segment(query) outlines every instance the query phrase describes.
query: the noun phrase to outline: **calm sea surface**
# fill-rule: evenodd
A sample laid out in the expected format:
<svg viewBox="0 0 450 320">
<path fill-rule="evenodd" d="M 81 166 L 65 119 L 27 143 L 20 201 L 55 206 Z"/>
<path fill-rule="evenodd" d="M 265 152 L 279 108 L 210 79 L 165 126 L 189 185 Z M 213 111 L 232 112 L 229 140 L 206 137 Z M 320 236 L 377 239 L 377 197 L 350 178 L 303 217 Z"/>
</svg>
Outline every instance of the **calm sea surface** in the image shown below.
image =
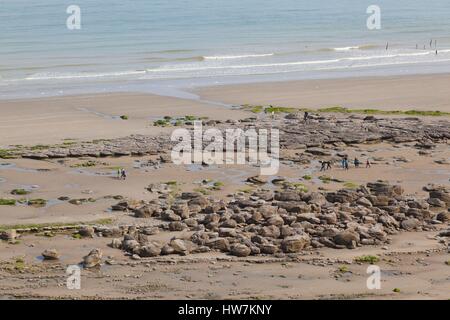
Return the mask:
<svg viewBox="0 0 450 320">
<path fill-rule="evenodd" d="M 0 0 L 0 98 L 9 98 L 125 90 L 169 92 L 174 88 L 227 83 L 353 76 L 445 72 L 450 71 L 450 1 L 446 0 L 276 0 L 107 0 Z M 381 30 L 369 30 L 366 25 L 368 5 L 377 4 L 381 9 Z M 68 5 L 78 5 L 81 9 L 81 30 L 68 30 L 66 25 Z"/>
</svg>

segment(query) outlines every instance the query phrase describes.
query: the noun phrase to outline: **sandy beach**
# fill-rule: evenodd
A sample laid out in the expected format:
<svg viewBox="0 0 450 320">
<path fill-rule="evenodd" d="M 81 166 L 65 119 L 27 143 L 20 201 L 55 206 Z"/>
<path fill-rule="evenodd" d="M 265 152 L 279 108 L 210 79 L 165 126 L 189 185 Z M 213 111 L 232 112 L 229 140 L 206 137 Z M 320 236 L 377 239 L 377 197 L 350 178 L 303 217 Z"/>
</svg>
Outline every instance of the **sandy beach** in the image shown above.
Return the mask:
<svg viewBox="0 0 450 320">
<path fill-rule="evenodd" d="M 448 117 L 416 117 L 348 114 L 313 114 L 309 123 L 303 123 L 302 114 L 277 113 L 273 116 L 219 105 L 253 105 L 316 108 L 332 106 L 386 110 L 436 110 L 450 112 L 450 75 L 297 81 L 209 87 L 195 90 L 198 101 L 144 94 L 123 93 L 7 101 L 0 101 L 0 156 L 0 199 L 15 201 L 0 206 L 0 298 L 18 298 L 237 299 L 241 298 L 306 299 L 448 299 L 449 277 L 448 252 L 450 155 Z M 203 117 L 209 128 L 274 126 L 282 131 L 281 167 L 276 176 L 258 178 L 258 166 L 176 166 L 168 159 L 171 146 L 164 141 L 176 126 L 157 126 L 153 123 L 166 117 L 185 117 L 179 126 L 191 128 L 190 119 Z M 95 247 L 102 252 L 95 266 L 82 269 L 82 290 L 66 290 L 66 265 L 87 263 L 83 258 Z M 356 259 L 363 256 L 376 256 L 383 273 L 382 288 L 374 291 L 366 288 L 366 262 Z M 285 239 L 296 234 L 308 237 L 308 244 L 295 251 L 286 250 Z M 339 166 L 342 154 L 363 160 L 361 167 L 344 170 Z M 346 246 L 335 239 L 349 230 L 357 230 L 359 235 Z M 274 215 L 254 220 L 261 203 L 275 209 Z M 48 261 L 41 256 L 45 249 L 56 249 L 58 259 Z M 320 161 L 333 161 L 331 170 L 320 172 Z M 284 230 L 285 234 L 266 235 L 268 226 Z M 206 245 L 194 240 L 196 232 L 209 237 Z M 363 197 L 363 186 L 383 179 Z M 117 179 L 117 168 L 126 169 L 127 180 Z M 297 200 L 272 200 L 279 193 Z M 190 202 L 187 212 L 174 204 Z M 132 240 L 140 243 L 133 250 L 125 246 Z M 303 210 L 290 212 L 293 201 Z M 391 186 L 401 186 L 401 194 L 394 194 Z M 311 200 L 311 194 L 326 200 L 316 203 Z M 219 247 L 217 237 L 232 248 Z M 391 224 L 382 224 L 382 216 L 391 218 Z M 250 247 L 253 251 L 246 254 L 241 245 Z M 150 248 L 167 254 L 149 254 Z M 200 199 L 209 205 L 194 206 Z M 365 159 L 370 159 L 371 167 L 365 168 Z M 239 242 L 244 253 L 236 254 Z M 360 140 L 348 142 L 346 135 Z"/>
<path fill-rule="evenodd" d="M 338 106 L 357 109 L 368 108 L 383 110 L 431 110 L 450 111 L 450 94 L 448 88 L 450 81 L 450 74 L 434 74 L 432 75 L 397 76 L 385 77 L 370 77 L 338 79 L 314 80 L 263 83 L 206 87 L 195 91 L 199 95 L 207 100 L 220 101 L 231 104 L 272 105 L 288 107 L 319 108 Z"/>
<path fill-rule="evenodd" d="M 286 107 L 319 108 L 334 106 L 353 108 L 375 108 L 381 110 L 429 110 L 450 111 L 450 93 L 448 89 L 450 75 L 436 74 L 399 77 L 373 78 L 359 78 L 247 84 L 206 87 L 194 90 L 199 97 L 198 101 L 145 94 L 121 93 L 34 99 L 0 101 L 0 109 L 2 116 L 0 123 L 0 145 L 54 143 L 67 139 L 90 139 L 120 137 L 131 134 L 155 134 L 159 129 L 149 125 L 155 120 L 167 116 L 204 116 L 216 119 L 236 119 L 244 117 L 243 113 L 206 102 L 210 101 L 233 105 L 273 105 Z M 120 121 L 121 114 L 128 116 L 128 121 Z"/>
</svg>

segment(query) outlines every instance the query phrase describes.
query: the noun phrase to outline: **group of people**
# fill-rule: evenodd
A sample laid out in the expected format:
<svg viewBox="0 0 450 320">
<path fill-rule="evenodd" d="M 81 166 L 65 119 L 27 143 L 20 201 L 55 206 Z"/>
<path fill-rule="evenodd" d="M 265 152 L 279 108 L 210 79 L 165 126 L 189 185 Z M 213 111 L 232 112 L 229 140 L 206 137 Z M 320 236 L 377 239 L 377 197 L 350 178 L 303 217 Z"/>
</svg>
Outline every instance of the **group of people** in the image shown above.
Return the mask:
<svg viewBox="0 0 450 320">
<path fill-rule="evenodd" d="M 121 180 L 125 180 L 126 178 L 126 173 L 125 169 L 121 168 L 120 167 L 117 171 L 117 178 Z"/>
<path fill-rule="evenodd" d="M 347 156 L 344 156 L 344 157 L 341 162 L 341 165 L 343 169 L 348 170 L 349 168 L 349 160 Z M 355 168 L 359 168 L 361 164 L 361 162 L 356 156 L 353 161 Z M 368 158 L 366 161 L 366 168 L 370 168 L 371 166 L 370 160 Z"/>
<path fill-rule="evenodd" d="M 320 171 L 325 171 L 331 169 L 331 161 L 321 161 L 321 167 Z M 342 160 L 341 161 L 341 167 L 346 170 L 349 170 L 349 162 L 350 162 L 347 156 L 344 156 Z M 359 168 L 361 164 L 361 162 L 356 156 L 353 161 L 355 168 Z M 371 166 L 370 160 L 368 159 L 367 158 L 366 164 L 366 168 L 370 168 Z"/>
</svg>

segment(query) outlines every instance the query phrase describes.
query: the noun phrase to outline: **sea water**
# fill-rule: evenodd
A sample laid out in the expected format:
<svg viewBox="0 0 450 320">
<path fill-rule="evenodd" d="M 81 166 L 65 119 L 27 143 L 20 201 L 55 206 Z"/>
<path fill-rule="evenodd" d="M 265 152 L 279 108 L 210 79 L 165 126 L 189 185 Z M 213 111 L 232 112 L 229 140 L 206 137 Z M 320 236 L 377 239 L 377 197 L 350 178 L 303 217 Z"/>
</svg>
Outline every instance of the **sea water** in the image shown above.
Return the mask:
<svg viewBox="0 0 450 320">
<path fill-rule="evenodd" d="M 176 88 L 230 83 L 358 76 L 450 72 L 450 2 L 446 0 L 276 0 L 107 0 L 0 0 L 0 98 L 30 97 L 79 93 L 119 91 L 155 91 L 172 95 Z M 367 26 L 367 7 L 376 4 L 381 10 L 381 29 L 371 31 Z M 69 30 L 65 22 L 69 16 L 66 10 L 71 4 L 80 7 L 81 30 Z"/>
</svg>

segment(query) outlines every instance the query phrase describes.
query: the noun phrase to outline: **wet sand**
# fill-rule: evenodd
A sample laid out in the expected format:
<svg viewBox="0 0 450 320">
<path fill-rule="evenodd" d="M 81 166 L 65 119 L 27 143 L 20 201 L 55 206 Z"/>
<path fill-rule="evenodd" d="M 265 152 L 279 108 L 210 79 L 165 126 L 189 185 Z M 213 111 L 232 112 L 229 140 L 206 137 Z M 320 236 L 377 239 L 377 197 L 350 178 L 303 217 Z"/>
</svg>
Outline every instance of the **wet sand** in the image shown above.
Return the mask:
<svg viewBox="0 0 450 320">
<path fill-rule="evenodd" d="M 263 83 L 216 86 L 201 88 L 194 92 L 205 99 L 224 102 L 231 104 L 272 105 L 289 107 L 318 108 L 337 106 L 352 108 L 372 108 L 382 110 L 436 110 L 450 112 L 450 74 L 438 74 L 436 75 L 426 75 L 337 79 L 296 81 Z"/>
</svg>

